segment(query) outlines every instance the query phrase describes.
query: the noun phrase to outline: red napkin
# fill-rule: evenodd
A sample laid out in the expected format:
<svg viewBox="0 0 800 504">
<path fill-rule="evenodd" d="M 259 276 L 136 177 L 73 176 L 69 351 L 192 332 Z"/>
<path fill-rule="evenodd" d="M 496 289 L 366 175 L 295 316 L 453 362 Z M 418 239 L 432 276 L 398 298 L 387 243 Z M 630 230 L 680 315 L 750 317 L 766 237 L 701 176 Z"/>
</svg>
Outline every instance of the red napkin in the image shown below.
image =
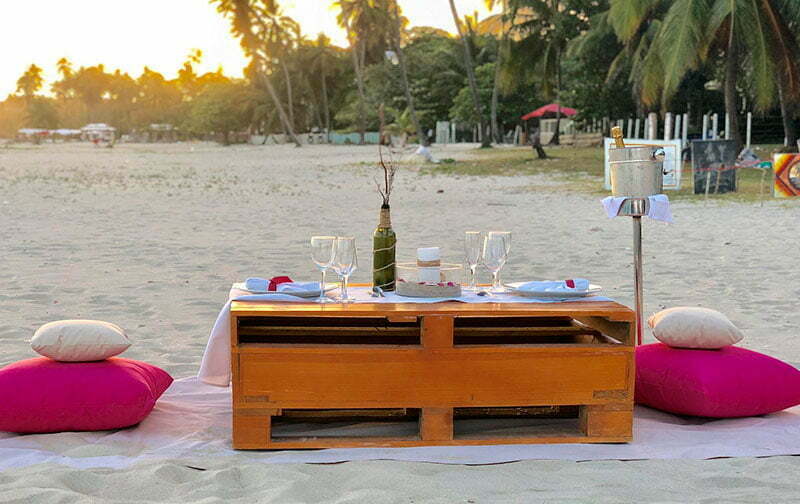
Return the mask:
<svg viewBox="0 0 800 504">
<path fill-rule="evenodd" d="M 277 276 L 270 279 L 268 287 L 268 291 L 277 291 L 277 286 L 283 283 L 288 283 L 293 282 L 291 278 L 287 276 Z"/>
</svg>

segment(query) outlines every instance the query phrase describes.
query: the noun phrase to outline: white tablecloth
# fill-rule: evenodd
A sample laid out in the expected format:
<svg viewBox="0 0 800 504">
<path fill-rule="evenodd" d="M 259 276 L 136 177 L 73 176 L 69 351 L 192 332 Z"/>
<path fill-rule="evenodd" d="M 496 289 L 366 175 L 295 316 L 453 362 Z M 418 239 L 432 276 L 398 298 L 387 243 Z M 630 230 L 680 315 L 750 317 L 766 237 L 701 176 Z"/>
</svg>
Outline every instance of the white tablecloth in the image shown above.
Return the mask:
<svg viewBox="0 0 800 504">
<path fill-rule="evenodd" d="M 212 329 L 202 360 L 198 377 L 202 381 L 209 384 L 226 387 L 230 382 L 230 311 L 231 301 L 274 302 L 312 303 L 315 301 L 282 294 L 253 294 L 233 287 L 229 294 L 229 300 L 221 310 Z M 386 293 L 386 297 L 380 298 L 370 296 L 370 289 L 365 287 L 350 288 L 350 295 L 356 299 L 356 303 L 436 303 L 450 301 L 473 303 L 555 303 L 567 301 L 595 302 L 600 301 L 610 301 L 610 297 L 594 296 L 572 299 L 538 298 L 504 295 L 479 296 L 475 293 L 465 292 L 459 298 L 412 298 L 399 296 L 391 292 Z"/>
</svg>

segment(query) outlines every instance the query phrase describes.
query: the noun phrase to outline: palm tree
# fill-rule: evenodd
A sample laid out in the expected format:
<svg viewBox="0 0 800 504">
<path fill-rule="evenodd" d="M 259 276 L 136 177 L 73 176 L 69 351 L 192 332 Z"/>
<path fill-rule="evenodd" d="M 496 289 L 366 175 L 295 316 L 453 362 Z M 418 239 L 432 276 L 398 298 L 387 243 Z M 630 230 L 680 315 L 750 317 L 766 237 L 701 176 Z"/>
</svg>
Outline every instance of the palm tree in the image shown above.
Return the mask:
<svg viewBox="0 0 800 504">
<path fill-rule="evenodd" d="M 217 11 L 227 17 L 231 16 L 232 28 L 232 33 L 236 36 L 241 38 L 241 44 L 246 53 L 254 60 L 254 65 L 261 80 L 266 88 L 275 107 L 284 130 L 297 147 L 302 146 L 294 132 L 294 127 L 281 102 L 275 90 L 270 78 L 275 69 L 274 55 L 269 52 L 272 34 L 267 27 L 269 13 L 279 10 L 275 0 L 210 0 L 217 5 Z"/>
<path fill-rule="evenodd" d="M 365 144 L 366 116 L 366 95 L 364 81 L 364 75 L 366 48 L 366 34 L 356 30 L 360 20 L 367 15 L 367 12 L 375 7 L 375 0 L 337 0 L 334 5 L 338 6 L 340 10 L 337 20 L 339 24 L 346 32 L 355 73 L 359 100 L 358 107 L 360 144 Z"/>
<path fill-rule="evenodd" d="M 502 8 L 499 15 L 500 23 L 500 33 L 498 46 L 495 63 L 495 73 L 491 101 L 490 116 L 492 136 L 496 144 L 501 142 L 501 135 L 498 123 L 497 117 L 502 64 L 502 60 L 503 52 L 508 41 L 508 33 L 506 26 L 507 0 L 484 0 L 486 8 L 491 11 L 498 5 Z"/>
<path fill-rule="evenodd" d="M 414 101 L 409 82 L 405 59 L 402 48 L 402 22 L 399 8 L 397 0 L 389 0 L 391 4 L 392 13 L 391 17 L 395 28 L 392 39 L 393 44 L 397 57 L 401 72 L 408 109 L 412 123 L 416 131 L 420 145 L 426 146 L 429 144 L 429 140 L 420 123 L 417 116 Z"/>
<path fill-rule="evenodd" d="M 286 87 L 288 115 L 292 127 L 296 126 L 294 115 L 294 101 L 292 79 L 287 63 L 291 59 L 290 55 L 302 38 L 300 25 L 292 18 L 283 14 L 277 2 L 266 0 L 263 12 L 264 16 L 263 27 L 266 33 L 266 53 L 273 55 L 274 62 L 281 67 Z"/>
<path fill-rule="evenodd" d="M 747 84 L 757 109 L 766 110 L 775 104 L 776 96 L 785 104 L 783 113 L 787 137 L 792 136 L 790 103 L 797 103 L 800 93 L 800 71 L 798 67 L 798 41 L 791 23 L 798 13 L 796 4 L 788 0 L 679 0 L 652 2 L 647 9 L 634 9 L 627 0 L 612 0 L 609 11 L 609 19 L 622 43 L 631 43 L 639 32 L 649 36 L 636 50 L 641 58 L 634 64 L 632 77 L 641 91 L 641 100 L 645 106 L 668 105 L 688 72 L 719 57 L 723 64 L 725 109 L 730 121 L 731 137 L 739 150 L 742 144 L 737 115 L 737 85 L 741 72 L 746 69 Z M 657 21 L 662 11 L 664 20 Z"/>
<path fill-rule="evenodd" d="M 481 138 L 482 147 L 491 147 L 491 138 L 487 131 L 487 127 L 482 104 L 480 100 L 474 69 L 474 65 L 471 51 L 468 39 L 464 35 L 460 19 L 455 5 L 454 0 L 449 0 L 450 8 L 458 33 L 459 37 L 462 42 L 464 50 L 464 59 L 468 82 L 474 105 L 476 114 L 480 118 Z"/>
<path fill-rule="evenodd" d="M 325 34 L 320 32 L 313 46 L 313 50 L 310 67 L 313 69 L 311 75 L 317 71 L 320 84 L 321 104 L 324 120 L 324 127 L 326 131 L 326 138 L 329 142 L 331 124 L 329 99 L 327 87 L 327 70 L 331 53 L 330 39 Z"/>
<path fill-rule="evenodd" d="M 517 82 L 534 79 L 541 83 L 544 94 L 550 99 L 555 99 L 557 106 L 555 132 L 549 144 L 559 145 L 561 111 L 560 106 L 562 86 L 562 62 L 568 43 L 588 27 L 588 13 L 597 6 L 574 0 L 509 0 L 509 7 L 508 17 L 513 21 L 510 30 L 514 33 L 516 41 L 511 45 L 509 57 L 503 69 L 513 75 L 527 76 L 527 79 L 517 79 Z"/>
<path fill-rule="evenodd" d="M 22 93 L 26 100 L 30 101 L 36 93 L 42 88 L 43 84 L 42 70 L 43 69 L 32 63 L 30 66 L 17 81 L 17 92 Z"/>
</svg>

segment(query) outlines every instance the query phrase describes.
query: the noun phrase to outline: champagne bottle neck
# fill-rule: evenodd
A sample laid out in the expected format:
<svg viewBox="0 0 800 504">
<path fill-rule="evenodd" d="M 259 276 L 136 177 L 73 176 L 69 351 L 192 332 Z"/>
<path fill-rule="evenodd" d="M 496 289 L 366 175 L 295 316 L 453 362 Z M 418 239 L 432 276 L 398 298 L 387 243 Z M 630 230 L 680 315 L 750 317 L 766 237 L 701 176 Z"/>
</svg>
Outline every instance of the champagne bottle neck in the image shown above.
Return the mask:
<svg viewBox="0 0 800 504">
<path fill-rule="evenodd" d="M 391 228 L 391 224 L 390 209 L 388 208 L 381 208 L 380 213 L 379 228 Z"/>
</svg>

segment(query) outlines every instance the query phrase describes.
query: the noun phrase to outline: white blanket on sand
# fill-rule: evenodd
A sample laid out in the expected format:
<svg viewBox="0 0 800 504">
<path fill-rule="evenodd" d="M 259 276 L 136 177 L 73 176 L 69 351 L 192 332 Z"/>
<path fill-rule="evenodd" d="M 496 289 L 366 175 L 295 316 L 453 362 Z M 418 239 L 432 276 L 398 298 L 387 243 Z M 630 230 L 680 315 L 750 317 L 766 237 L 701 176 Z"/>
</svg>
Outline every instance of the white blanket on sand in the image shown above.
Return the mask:
<svg viewBox="0 0 800 504">
<path fill-rule="evenodd" d="M 627 444 L 570 444 L 449 447 L 336 449 L 321 450 L 237 452 L 231 449 L 231 406 L 230 389 L 207 385 L 193 377 L 176 381 L 159 401 L 151 415 L 136 427 L 117 431 L 90 433 L 66 433 L 23 436 L 0 432 L 0 470 L 50 462 L 77 468 L 109 467 L 119 468 L 166 459 L 176 460 L 189 466 L 202 468 L 213 457 L 232 457 L 238 463 L 329 463 L 358 460 L 393 460 L 456 464 L 491 464 L 531 459 L 554 459 L 561 460 L 702 459 L 722 457 L 800 455 L 800 407 L 763 417 L 726 420 L 685 419 L 638 406 L 635 413 L 634 442 Z M 313 436 L 313 426 L 304 431 Z"/>
</svg>

